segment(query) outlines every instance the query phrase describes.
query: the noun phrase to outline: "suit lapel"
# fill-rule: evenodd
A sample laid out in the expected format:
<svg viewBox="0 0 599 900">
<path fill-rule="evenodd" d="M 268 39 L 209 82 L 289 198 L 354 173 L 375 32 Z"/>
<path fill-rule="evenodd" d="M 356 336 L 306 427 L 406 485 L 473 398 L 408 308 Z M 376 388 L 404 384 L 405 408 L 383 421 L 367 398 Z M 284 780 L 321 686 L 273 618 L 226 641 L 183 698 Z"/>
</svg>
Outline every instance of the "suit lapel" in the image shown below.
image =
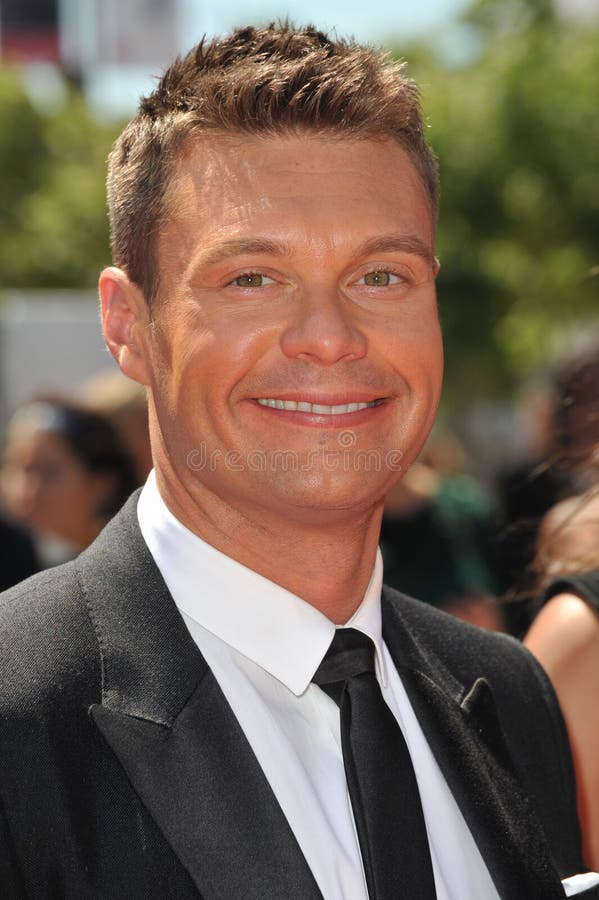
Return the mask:
<svg viewBox="0 0 599 900">
<path fill-rule="evenodd" d="M 276 800 L 212 673 L 207 672 L 195 693 L 170 728 L 147 720 L 135 719 L 101 705 L 91 709 L 94 719 L 123 766 L 136 790 L 205 898 L 267 898 L 292 897 L 321 898 L 318 889 Z"/>
<path fill-rule="evenodd" d="M 102 703 L 92 707 L 90 714 L 127 773 L 131 783 L 203 896 L 261 900 L 290 896 L 322 900 L 317 885 L 275 797 L 243 733 L 213 675 L 188 632 L 138 529 L 135 495 L 92 548 L 80 557 L 78 567 L 101 649 L 103 668 Z"/>
<path fill-rule="evenodd" d="M 473 685 L 465 686 L 458 683 L 441 662 L 422 650 L 403 621 L 399 609 L 384 601 L 383 606 L 384 636 L 425 736 L 484 859 L 500 897 L 506 900 L 553 899 L 563 898 L 563 890 L 541 827 L 519 782 L 503 737 L 490 688 L 484 678 L 477 679 Z"/>
</svg>

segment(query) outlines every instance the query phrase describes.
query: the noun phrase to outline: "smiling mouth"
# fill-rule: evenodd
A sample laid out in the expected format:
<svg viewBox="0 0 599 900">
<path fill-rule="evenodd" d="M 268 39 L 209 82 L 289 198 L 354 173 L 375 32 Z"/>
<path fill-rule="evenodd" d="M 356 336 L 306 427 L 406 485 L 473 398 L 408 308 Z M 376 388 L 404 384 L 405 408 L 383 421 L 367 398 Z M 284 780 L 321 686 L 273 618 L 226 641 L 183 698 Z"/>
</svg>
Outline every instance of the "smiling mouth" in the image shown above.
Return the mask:
<svg viewBox="0 0 599 900">
<path fill-rule="evenodd" d="M 378 399 L 368 402 L 351 402 L 347 404 L 331 405 L 313 403 L 302 401 L 284 400 L 269 398 L 257 398 L 257 403 L 260 405 L 281 410 L 302 412 L 320 415 L 340 415 L 359 411 L 364 409 L 376 407 L 383 403 L 383 399 Z"/>
</svg>

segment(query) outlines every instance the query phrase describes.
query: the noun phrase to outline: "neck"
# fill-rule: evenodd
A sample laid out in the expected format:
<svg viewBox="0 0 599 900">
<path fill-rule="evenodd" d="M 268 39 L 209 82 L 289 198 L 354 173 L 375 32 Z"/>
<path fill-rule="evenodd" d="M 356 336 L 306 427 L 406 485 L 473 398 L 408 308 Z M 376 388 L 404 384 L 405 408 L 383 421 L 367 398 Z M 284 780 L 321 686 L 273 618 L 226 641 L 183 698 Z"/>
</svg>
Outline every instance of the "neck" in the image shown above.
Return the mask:
<svg viewBox="0 0 599 900">
<path fill-rule="evenodd" d="M 186 527 L 220 551 L 311 604 L 336 624 L 343 624 L 349 620 L 362 601 L 374 567 L 382 514 L 382 502 L 367 512 L 350 514 L 346 511 L 315 511 L 296 516 L 280 515 L 257 508 L 245 511 L 226 504 L 209 492 L 199 491 L 192 496 L 182 487 L 157 470 L 158 488 L 168 508 Z"/>
</svg>

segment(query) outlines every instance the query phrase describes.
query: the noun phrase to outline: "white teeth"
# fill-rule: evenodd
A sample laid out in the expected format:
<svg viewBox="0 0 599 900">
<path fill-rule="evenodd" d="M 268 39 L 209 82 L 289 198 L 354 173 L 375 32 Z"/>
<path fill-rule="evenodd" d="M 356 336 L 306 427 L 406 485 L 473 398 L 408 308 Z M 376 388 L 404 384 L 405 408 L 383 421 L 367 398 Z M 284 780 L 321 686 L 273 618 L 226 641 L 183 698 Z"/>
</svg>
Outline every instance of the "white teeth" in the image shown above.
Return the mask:
<svg viewBox="0 0 599 900">
<path fill-rule="evenodd" d="M 336 405 L 314 404 L 304 401 L 284 401 L 279 399 L 265 398 L 258 398 L 257 402 L 261 405 L 282 410 L 303 412 L 324 415 L 339 415 L 357 411 L 378 405 L 380 401 L 377 400 L 369 402 L 354 402 L 347 404 Z"/>
</svg>

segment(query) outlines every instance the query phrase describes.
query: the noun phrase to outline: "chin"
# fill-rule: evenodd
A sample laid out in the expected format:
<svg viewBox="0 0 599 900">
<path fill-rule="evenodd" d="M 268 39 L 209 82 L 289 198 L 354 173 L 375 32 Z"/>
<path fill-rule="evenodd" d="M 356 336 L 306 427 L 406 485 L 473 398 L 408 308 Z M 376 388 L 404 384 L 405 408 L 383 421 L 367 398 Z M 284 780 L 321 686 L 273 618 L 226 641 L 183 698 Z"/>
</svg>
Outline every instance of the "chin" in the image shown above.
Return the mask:
<svg viewBox="0 0 599 900">
<path fill-rule="evenodd" d="M 376 481 L 368 478 L 366 474 L 361 473 L 348 479 L 346 473 L 313 473 L 308 473 L 302 478 L 272 478 L 266 488 L 269 506 L 274 505 L 278 501 L 287 514 L 292 509 L 298 514 L 313 518 L 316 512 L 320 515 L 352 513 L 356 514 L 365 513 L 383 501 L 389 485 L 379 477 Z"/>
</svg>

